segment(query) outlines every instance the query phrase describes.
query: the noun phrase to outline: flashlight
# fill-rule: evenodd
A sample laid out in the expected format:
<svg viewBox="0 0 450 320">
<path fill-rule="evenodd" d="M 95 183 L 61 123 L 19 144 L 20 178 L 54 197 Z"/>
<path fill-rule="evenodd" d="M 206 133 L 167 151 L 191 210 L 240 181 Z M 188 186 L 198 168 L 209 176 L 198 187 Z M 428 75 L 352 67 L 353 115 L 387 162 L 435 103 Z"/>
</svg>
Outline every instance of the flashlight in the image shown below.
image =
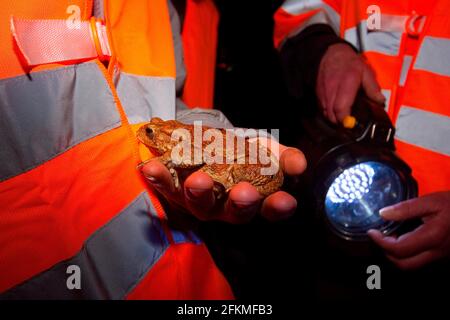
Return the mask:
<svg viewBox="0 0 450 320">
<path fill-rule="evenodd" d="M 343 124 L 335 125 L 326 120 L 318 111 L 302 118 L 303 133 L 298 145 L 305 155 L 309 166 L 302 178 L 303 191 L 319 217 L 335 235 L 347 240 L 368 240 L 367 230 L 377 229 L 384 234 L 390 234 L 399 227 L 400 223 L 383 220 L 379 214 L 380 209 L 417 196 L 417 184 L 411 174 L 411 169 L 395 152 L 394 140 L 395 130 L 383 106 L 373 102 L 360 92 L 356 98 L 352 110 L 352 116 L 345 119 Z"/>
</svg>

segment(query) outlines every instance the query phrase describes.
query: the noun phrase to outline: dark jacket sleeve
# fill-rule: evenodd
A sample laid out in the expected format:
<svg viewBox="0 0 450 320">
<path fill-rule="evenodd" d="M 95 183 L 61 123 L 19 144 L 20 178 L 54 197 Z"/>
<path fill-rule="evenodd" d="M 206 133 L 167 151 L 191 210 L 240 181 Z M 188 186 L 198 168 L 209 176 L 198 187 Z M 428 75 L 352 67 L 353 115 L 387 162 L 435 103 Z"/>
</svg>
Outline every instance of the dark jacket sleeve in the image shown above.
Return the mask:
<svg viewBox="0 0 450 320">
<path fill-rule="evenodd" d="M 281 62 L 290 95 L 295 98 L 302 99 L 315 94 L 315 87 L 319 65 L 321 60 L 329 46 L 339 43 L 345 43 L 353 47 L 352 45 L 339 37 L 330 26 L 323 24 L 316 24 L 306 28 L 298 34 L 292 37 L 288 38 L 281 48 L 280 53 Z"/>
</svg>

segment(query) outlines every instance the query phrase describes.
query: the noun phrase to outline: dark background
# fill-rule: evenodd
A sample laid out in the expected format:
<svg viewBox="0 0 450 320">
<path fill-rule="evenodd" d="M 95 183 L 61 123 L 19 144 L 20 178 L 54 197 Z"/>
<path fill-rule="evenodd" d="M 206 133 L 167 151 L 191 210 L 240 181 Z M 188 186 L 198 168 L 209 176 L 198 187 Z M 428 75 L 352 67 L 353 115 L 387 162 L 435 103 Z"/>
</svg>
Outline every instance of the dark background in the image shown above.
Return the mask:
<svg viewBox="0 0 450 320">
<path fill-rule="evenodd" d="M 278 51 L 274 48 L 272 39 L 273 29 L 273 14 L 283 1 L 247 1 L 226 0 L 216 1 L 221 17 L 219 28 L 218 55 L 218 66 L 216 76 L 215 106 L 224 112 L 235 126 L 252 128 L 281 128 L 289 120 L 293 125 L 292 117 L 286 120 L 286 114 L 294 115 L 297 111 L 289 103 L 287 93 L 278 59 Z"/>
<path fill-rule="evenodd" d="M 248 225 L 230 225 L 218 222 L 203 223 L 201 233 L 218 265 L 230 282 L 237 298 L 267 301 L 279 299 L 370 304 L 376 302 L 403 301 L 407 304 L 416 299 L 429 301 L 437 297 L 448 297 L 439 293 L 450 285 L 448 273 L 448 264 L 438 263 L 418 271 L 408 272 L 400 271 L 384 258 L 382 252 L 370 244 L 356 245 L 343 242 L 330 238 L 315 219 L 315 213 L 299 196 L 299 208 L 295 216 L 287 221 L 272 223 L 257 218 Z M 254 1 L 218 0 L 216 3 L 221 15 L 216 76 L 215 107 L 223 111 L 235 126 L 251 128 L 279 128 L 281 143 L 294 145 L 301 134 L 299 127 L 302 106 L 310 102 L 292 100 L 288 95 L 278 57 L 272 41 L 274 13 L 283 1 Z M 366 268 L 373 263 L 381 267 L 381 290 L 368 290 L 366 286 Z"/>
</svg>

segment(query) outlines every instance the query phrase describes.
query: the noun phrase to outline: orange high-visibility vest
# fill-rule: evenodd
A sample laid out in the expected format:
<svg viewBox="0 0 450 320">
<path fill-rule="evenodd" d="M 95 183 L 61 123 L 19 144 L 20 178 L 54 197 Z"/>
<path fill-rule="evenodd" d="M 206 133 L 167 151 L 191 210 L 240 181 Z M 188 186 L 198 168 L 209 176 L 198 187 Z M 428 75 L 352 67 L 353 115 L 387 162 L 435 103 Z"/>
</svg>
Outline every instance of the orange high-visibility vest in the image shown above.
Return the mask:
<svg viewBox="0 0 450 320">
<path fill-rule="evenodd" d="M 287 0 L 275 14 L 275 46 L 280 47 L 285 39 L 297 34 L 310 25 L 320 23 L 328 24 L 335 30 L 336 34 L 353 44 L 363 55 L 374 69 L 387 101 L 386 105 L 387 111 L 396 128 L 396 143 L 398 154 L 413 168 L 413 174 L 418 181 L 420 194 L 450 189 L 450 109 L 448 105 L 450 98 L 450 29 L 449 2 L 444 0 L 422 1 L 415 0 L 383 1 L 379 0 L 371 1 L 315 0 L 311 1 Z"/>
<path fill-rule="evenodd" d="M 182 38 L 184 54 L 184 59 L 186 67 L 187 75 L 183 90 L 182 100 L 190 107 L 213 108 L 217 42 L 218 32 L 219 14 L 214 4 L 213 0 L 186 0 L 186 14 L 183 25 Z"/>
<path fill-rule="evenodd" d="M 77 23 L 78 16 L 85 27 L 92 15 L 93 1 L 79 0 L 46 2 L 19 0 L 0 3 L 0 260 L 0 298 L 63 299 L 225 299 L 233 297 L 230 287 L 210 256 L 205 245 L 193 232 L 169 229 L 162 206 L 135 166 L 142 161 L 134 133 L 140 125 L 156 115 L 166 118 L 175 117 L 175 64 L 167 0 L 119 0 L 94 2 L 106 26 L 111 55 L 107 69 L 98 57 L 34 66 L 27 66 L 24 56 L 73 56 L 82 46 L 83 39 L 70 44 L 73 34 L 83 30 Z M 63 44 L 64 50 L 53 52 L 32 52 L 37 48 L 45 48 L 44 42 L 50 39 L 50 44 Z M 51 29 L 62 21 L 68 21 L 77 31 Z M 13 19 L 21 22 L 20 28 L 11 28 Z M 42 33 L 42 26 L 49 26 Z"/>
</svg>

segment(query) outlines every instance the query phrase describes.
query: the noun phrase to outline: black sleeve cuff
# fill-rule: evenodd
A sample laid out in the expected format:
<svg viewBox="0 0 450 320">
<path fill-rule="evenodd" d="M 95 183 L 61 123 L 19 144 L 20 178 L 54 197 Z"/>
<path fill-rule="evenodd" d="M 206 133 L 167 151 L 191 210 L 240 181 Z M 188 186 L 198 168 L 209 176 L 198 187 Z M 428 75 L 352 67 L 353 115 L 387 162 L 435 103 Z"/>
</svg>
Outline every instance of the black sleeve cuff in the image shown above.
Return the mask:
<svg viewBox="0 0 450 320">
<path fill-rule="evenodd" d="M 357 51 L 351 44 L 337 36 L 333 29 L 329 26 L 325 24 L 316 24 L 306 28 L 294 37 L 288 38 L 281 48 L 280 54 L 281 62 L 289 92 L 294 97 L 300 99 L 310 95 L 315 95 L 315 86 L 320 62 L 328 47 L 334 44 L 343 43 L 350 45 L 356 51 Z"/>
</svg>

